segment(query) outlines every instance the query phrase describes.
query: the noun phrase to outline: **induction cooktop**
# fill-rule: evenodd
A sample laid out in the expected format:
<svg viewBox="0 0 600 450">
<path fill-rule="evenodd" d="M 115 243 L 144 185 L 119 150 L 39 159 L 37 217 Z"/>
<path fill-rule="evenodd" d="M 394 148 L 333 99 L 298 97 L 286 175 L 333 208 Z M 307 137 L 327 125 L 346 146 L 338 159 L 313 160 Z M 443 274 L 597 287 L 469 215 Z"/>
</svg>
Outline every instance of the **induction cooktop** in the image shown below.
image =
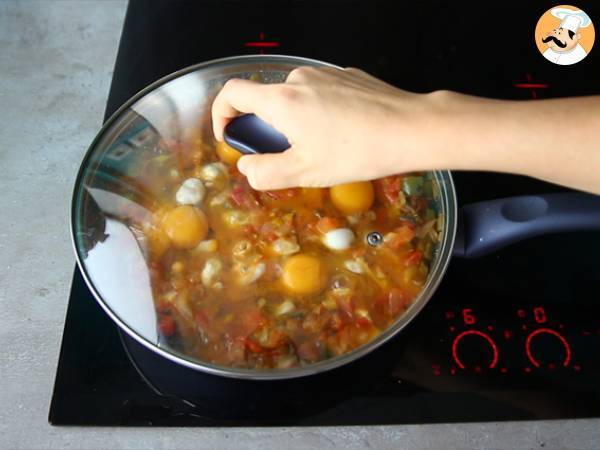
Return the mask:
<svg viewBox="0 0 600 450">
<path fill-rule="evenodd" d="M 388 424 L 595 417 L 600 414 L 600 232 L 582 232 L 534 238 L 476 260 L 453 259 L 437 292 L 417 319 L 391 341 L 358 361 L 326 373 L 301 379 L 263 382 L 227 379 L 194 371 L 157 356 L 120 331 L 96 303 L 77 268 L 74 274 L 49 420 L 54 425 L 236 426 Z M 509 14 L 493 7 L 477 10 L 456 2 L 414 2 L 409 9 L 391 1 L 233 1 L 151 2 L 144 0 L 129 3 L 106 112 L 107 117 L 132 95 L 156 79 L 197 62 L 240 54 L 273 53 L 303 56 L 360 68 L 405 89 L 417 92 L 444 89 L 497 98 L 524 99 L 599 94 L 600 54 L 591 53 L 583 62 L 571 67 L 554 66 L 540 56 L 532 39 L 537 18 L 553 4 L 519 6 L 519 14 Z M 459 205 L 502 197 L 565 191 L 560 187 L 523 177 L 486 173 L 454 173 Z M 600 8 L 589 2 L 578 3 L 591 17 L 600 19 Z"/>
</svg>

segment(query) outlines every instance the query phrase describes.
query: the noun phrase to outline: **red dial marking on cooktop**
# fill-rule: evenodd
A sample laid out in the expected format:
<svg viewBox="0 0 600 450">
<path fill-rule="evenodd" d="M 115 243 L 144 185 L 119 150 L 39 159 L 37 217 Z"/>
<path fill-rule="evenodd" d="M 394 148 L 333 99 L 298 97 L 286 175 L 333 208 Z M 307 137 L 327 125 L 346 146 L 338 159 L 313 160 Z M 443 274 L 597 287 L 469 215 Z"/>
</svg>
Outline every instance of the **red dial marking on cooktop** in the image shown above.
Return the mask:
<svg viewBox="0 0 600 450">
<path fill-rule="evenodd" d="M 535 359 L 532 353 L 531 348 L 531 342 L 534 337 L 538 335 L 543 333 L 552 335 L 558 338 L 561 342 L 565 348 L 566 354 L 565 358 L 562 364 L 566 368 L 570 362 L 571 358 L 571 350 L 570 346 L 564 337 L 559 333 L 551 329 L 547 328 L 540 328 L 531 333 L 527 338 L 525 346 L 527 356 L 533 365 L 538 368 L 541 367 L 540 363 Z"/>
<path fill-rule="evenodd" d="M 458 356 L 458 344 L 461 339 L 466 336 L 470 335 L 474 335 L 479 336 L 485 339 L 490 345 L 492 349 L 493 353 L 493 357 L 491 362 L 489 366 L 490 369 L 494 368 L 497 364 L 499 355 L 498 353 L 498 349 L 494 341 L 486 334 L 480 331 L 476 330 L 468 330 L 459 334 L 454 340 L 452 346 L 452 352 L 453 358 L 456 363 L 461 369 L 465 369 L 465 366 Z"/>
</svg>

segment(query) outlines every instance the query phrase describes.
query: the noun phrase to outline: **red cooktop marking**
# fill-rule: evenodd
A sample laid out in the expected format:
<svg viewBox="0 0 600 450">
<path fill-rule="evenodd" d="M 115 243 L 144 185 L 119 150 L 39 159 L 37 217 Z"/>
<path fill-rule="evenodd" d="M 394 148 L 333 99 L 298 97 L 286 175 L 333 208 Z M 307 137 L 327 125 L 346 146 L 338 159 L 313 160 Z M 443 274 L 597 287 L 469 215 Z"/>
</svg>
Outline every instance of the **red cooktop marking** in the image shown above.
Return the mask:
<svg viewBox="0 0 600 450">
<path fill-rule="evenodd" d="M 562 364 L 565 368 L 568 366 L 571 359 L 571 350 L 570 346 L 564 337 L 559 333 L 551 329 L 545 328 L 541 328 L 536 330 L 529 335 L 526 340 L 525 347 L 528 358 L 534 366 L 539 368 L 541 365 L 534 357 L 531 350 L 531 342 L 534 337 L 539 334 L 543 333 L 552 335 L 556 337 L 560 340 L 564 347 L 566 352 L 565 358 Z"/>
<path fill-rule="evenodd" d="M 541 83 L 533 82 L 533 78 L 531 74 L 527 73 L 526 78 L 527 82 L 523 83 L 516 83 L 512 86 L 519 89 L 526 89 L 530 90 L 531 95 L 533 99 L 537 99 L 537 89 L 545 89 L 549 87 L 549 84 L 545 83 Z"/>
<path fill-rule="evenodd" d="M 265 49 L 272 48 L 280 47 L 280 43 L 277 41 L 265 41 L 265 32 L 259 32 L 259 41 L 249 41 L 244 43 L 245 47 L 255 48 L 259 49 L 259 54 L 265 54 Z"/>
<path fill-rule="evenodd" d="M 465 369 L 465 366 L 459 358 L 457 349 L 459 341 L 465 336 L 470 335 L 474 335 L 479 336 L 486 340 L 492 348 L 493 354 L 492 362 L 490 363 L 489 368 L 492 369 L 496 366 L 499 356 L 497 347 L 494 341 L 486 334 L 480 331 L 476 330 L 467 330 L 458 335 L 454 340 L 452 346 L 452 355 L 455 362 L 461 369 Z M 479 372 L 481 369 L 479 366 Z"/>
<path fill-rule="evenodd" d="M 244 46 L 249 47 L 257 47 L 262 48 L 275 47 L 279 47 L 279 42 L 273 41 L 256 41 L 252 42 L 245 42 Z"/>
<path fill-rule="evenodd" d="M 542 83 L 516 83 L 518 84 L 514 84 L 514 87 L 526 89 L 542 89 L 547 88 L 550 86 L 548 84 Z"/>
</svg>

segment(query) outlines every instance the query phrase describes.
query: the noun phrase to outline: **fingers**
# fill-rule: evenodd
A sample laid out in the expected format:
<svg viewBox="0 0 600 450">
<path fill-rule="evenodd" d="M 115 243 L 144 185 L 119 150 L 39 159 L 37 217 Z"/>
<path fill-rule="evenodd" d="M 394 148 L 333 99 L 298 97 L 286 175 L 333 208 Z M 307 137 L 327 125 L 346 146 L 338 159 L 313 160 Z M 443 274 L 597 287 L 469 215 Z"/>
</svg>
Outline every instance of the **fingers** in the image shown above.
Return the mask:
<svg viewBox="0 0 600 450">
<path fill-rule="evenodd" d="M 302 66 L 294 69 L 289 73 L 286 79 L 286 83 L 301 84 L 311 83 L 310 82 L 321 77 L 323 73 L 334 71 L 341 72 L 339 69 L 330 67 L 320 67 L 306 66 Z"/>
<path fill-rule="evenodd" d="M 254 113 L 270 123 L 274 110 L 282 109 L 277 107 L 288 104 L 299 94 L 293 89 L 298 89 L 298 85 L 309 84 L 321 78 L 326 74 L 344 78 L 348 77 L 357 76 L 364 79 L 370 77 L 365 73 L 355 68 L 349 68 L 345 70 L 329 67 L 316 67 L 304 66 L 292 70 L 288 76 L 285 84 L 262 84 L 251 80 L 234 78 L 227 81 L 215 99 L 212 106 L 212 113 L 213 133 L 218 141 L 223 141 L 223 131 L 228 122 L 242 113 Z"/>
<path fill-rule="evenodd" d="M 364 71 L 358 68 L 352 67 L 346 67 L 345 69 L 344 67 L 344 72 L 356 76 L 363 78 L 370 79 L 375 79 L 371 75 Z"/>
<path fill-rule="evenodd" d="M 241 173 L 245 175 L 253 188 L 259 190 L 271 190 L 282 189 L 297 186 L 299 185 L 298 178 L 300 171 L 295 157 L 293 153 L 288 150 L 282 153 L 274 154 L 248 155 L 242 156 L 238 161 L 237 166 Z"/>
<path fill-rule="evenodd" d="M 261 103 L 262 93 L 264 85 L 254 81 L 234 78 L 227 81 L 215 99 L 212 106 L 212 113 L 213 131 L 216 138 L 219 142 L 223 140 L 223 130 L 227 123 L 233 118 L 243 113 L 257 112 L 256 110 Z"/>
</svg>

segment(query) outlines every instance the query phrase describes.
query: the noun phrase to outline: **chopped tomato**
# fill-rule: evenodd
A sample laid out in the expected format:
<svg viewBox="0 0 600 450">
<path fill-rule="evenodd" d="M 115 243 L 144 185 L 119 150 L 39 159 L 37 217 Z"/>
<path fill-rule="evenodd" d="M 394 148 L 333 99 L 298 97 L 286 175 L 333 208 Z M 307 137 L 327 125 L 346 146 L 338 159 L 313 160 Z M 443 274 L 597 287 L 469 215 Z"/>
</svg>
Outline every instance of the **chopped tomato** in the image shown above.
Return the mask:
<svg viewBox="0 0 600 450">
<path fill-rule="evenodd" d="M 254 225 L 249 224 L 244 226 L 244 234 L 247 235 L 252 235 L 257 234 L 257 230 Z"/>
<path fill-rule="evenodd" d="M 391 177 L 387 177 L 382 180 L 382 186 L 383 194 L 389 203 L 394 203 L 397 201 L 401 188 L 401 177 L 397 176 L 393 176 Z"/>
<path fill-rule="evenodd" d="M 381 225 L 386 223 L 388 218 L 388 212 L 386 208 L 382 207 L 378 207 L 375 211 L 376 215 L 376 220 L 377 224 Z"/>
<path fill-rule="evenodd" d="M 340 222 L 338 219 L 330 217 L 323 217 L 316 223 L 316 227 L 318 231 L 324 234 L 335 229 L 340 227 Z"/>
<path fill-rule="evenodd" d="M 371 326 L 371 322 L 367 317 L 361 316 L 360 315 L 356 317 L 355 321 L 356 325 L 360 328 L 366 328 Z"/>
<path fill-rule="evenodd" d="M 391 318 L 395 317 L 401 312 L 405 309 L 407 301 L 406 298 L 401 290 L 397 288 L 393 288 L 389 290 L 386 300 L 386 305 L 387 312 Z"/>
<path fill-rule="evenodd" d="M 250 334 L 256 330 L 260 328 L 266 324 L 266 320 L 264 316 L 257 310 L 252 310 L 243 315 L 242 322 L 243 328 L 246 335 Z"/>
<path fill-rule="evenodd" d="M 231 197 L 234 202 L 239 206 L 243 205 L 244 197 L 244 191 L 242 186 L 238 185 L 232 190 Z"/>
<path fill-rule="evenodd" d="M 394 236 L 387 244 L 393 249 L 397 250 L 403 245 L 411 241 L 415 237 L 415 233 L 412 227 L 406 224 L 396 228 L 393 232 Z"/>
<path fill-rule="evenodd" d="M 416 265 L 420 264 L 423 258 L 423 252 L 419 250 L 415 249 L 410 252 L 406 260 L 405 261 L 405 265 L 409 266 L 412 265 Z"/>
<path fill-rule="evenodd" d="M 161 333 L 167 337 L 171 336 L 175 333 L 176 329 L 176 325 L 174 320 L 171 315 L 161 315 L 159 317 L 158 326 Z"/>
<path fill-rule="evenodd" d="M 266 222 L 260 226 L 259 233 L 262 235 L 267 235 L 273 233 L 274 235 L 276 229 L 275 225 L 271 222 Z"/>
<path fill-rule="evenodd" d="M 231 194 L 231 198 L 235 204 L 241 207 L 248 208 L 255 207 L 259 205 L 258 200 L 254 197 L 253 193 L 248 190 L 242 185 L 236 185 L 233 189 Z"/>
<path fill-rule="evenodd" d="M 304 229 L 307 233 L 311 233 L 314 234 L 316 229 L 316 223 L 318 223 L 314 221 L 312 222 L 306 223 Z"/>
<path fill-rule="evenodd" d="M 314 342 L 310 341 L 306 341 L 299 346 L 297 350 L 298 355 L 301 359 L 309 361 L 316 361 L 319 357 L 319 352 Z"/>
<path fill-rule="evenodd" d="M 271 242 L 275 241 L 278 237 L 276 230 L 277 229 L 274 223 L 270 222 L 266 222 L 260 227 L 259 232 L 263 239 L 267 241 L 267 242 Z"/>
<path fill-rule="evenodd" d="M 251 352 L 255 353 L 259 353 L 263 351 L 263 348 L 256 342 L 250 338 L 246 338 L 245 342 L 246 346 Z"/>
</svg>

